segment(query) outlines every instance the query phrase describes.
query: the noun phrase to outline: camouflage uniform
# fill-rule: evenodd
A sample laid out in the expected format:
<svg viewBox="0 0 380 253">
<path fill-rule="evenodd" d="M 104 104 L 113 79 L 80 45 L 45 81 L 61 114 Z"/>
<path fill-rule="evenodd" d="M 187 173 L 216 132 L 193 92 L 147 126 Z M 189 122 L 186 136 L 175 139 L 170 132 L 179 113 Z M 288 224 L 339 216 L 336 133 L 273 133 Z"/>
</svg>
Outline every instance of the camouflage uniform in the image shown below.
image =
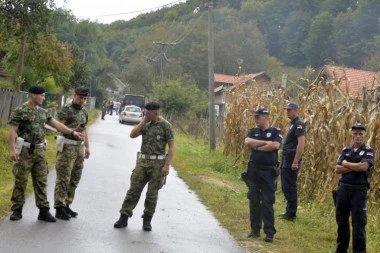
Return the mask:
<svg viewBox="0 0 380 253">
<path fill-rule="evenodd" d="M 64 143 L 63 152 L 57 152 L 56 173 L 57 173 L 54 197 L 54 207 L 65 207 L 73 202 L 75 191 L 79 183 L 82 174 L 84 158 L 84 148 L 83 141 L 78 141 L 77 145 Z M 65 105 L 58 114 L 58 120 L 63 121 L 66 126 L 70 128 L 74 128 L 83 123 L 87 124 L 88 120 L 88 111 L 84 108 L 74 108 L 73 104 Z M 77 141 L 70 135 L 63 134 L 65 138 Z"/>
<path fill-rule="evenodd" d="M 146 184 L 148 183 L 148 187 L 144 206 L 145 206 L 144 215 L 153 216 L 156 207 L 158 196 L 158 192 L 161 187 L 161 182 L 162 178 L 161 171 L 165 163 L 165 160 L 157 160 L 141 159 L 139 158 L 136 163 L 135 169 L 133 171 L 131 177 L 131 184 L 123 203 L 120 212 L 130 217 L 133 215 L 133 210 L 137 204 L 141 195 L 141 193 Z M 174 133 L 171 124 L 164 119 L 162 117 L 158 122 L 154 123 L 151 122 L 145 125 L 142 129 L 142 138 L 141 153 L 148 155 L 161 155 L 165 154 L 165 148 L 169 141 L 174 139 Z"/>
<path fill-rule="evenodd" d="M 23 147 L 18 161 L 14 165 L 13 172 L 15 179 L 15 183 L 11 199 L 13 205 L 10 209 L 15 210 L 23 206 L 25 202 L 25 191 L 27 184 L 29 172 L 31 173 L 35 197 L 36 204 L 38 208 L 49 208 L 49 203 L 47 199 L 47 194 L 46 190 L 47 182 L 48 166 L 46 160 L 46 146 L 33 149 L 35 150 Z M 40 107 L 32 108 L 29 105 L 25 104 L 20 107 L 16 108 L 12 114 L 9 125 L 18 126 L 17 135 L 22 138 L 27 142 L 37 144 L 45 143 L 45 130 L 44 125 L 52 120 L 52 116 L 44 109 Z"/>
</svg>

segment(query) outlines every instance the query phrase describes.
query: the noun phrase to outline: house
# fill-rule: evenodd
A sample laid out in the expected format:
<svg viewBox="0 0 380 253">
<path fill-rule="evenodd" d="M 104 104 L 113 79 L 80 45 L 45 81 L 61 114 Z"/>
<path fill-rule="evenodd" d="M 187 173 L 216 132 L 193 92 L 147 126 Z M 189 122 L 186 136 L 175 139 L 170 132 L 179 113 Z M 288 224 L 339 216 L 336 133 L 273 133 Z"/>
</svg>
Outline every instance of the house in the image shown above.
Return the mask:
<svg viewBox="0 0 380 253">
<path fill-rule="evenodd" d="M 215 107 L 217 112 L 217 116 L 223 116 L 225 112 L 226 96 L 226 91 L 230 91 L 235 89 L 237 84 L 245 84 L 250 81 L 254 81 L 260 86 L 265 87 L 269 84 L 271 80 L 269 76 L 264 72 L 259 72 L 259 73 L 237 76 L 227 75 L 214 73 L 214 77 L 215 89 L 214 88 L 215 100 Z"/>
<path fill-rule="evenodd" d="M 339 86 L 342 92 L 352 98 L 359 97 L 357 98 L 362 99 L 363 95 L 363 88 L 367 88 L 368 91 L 374 91 L 380 87 L 380 72 L 374 72 L 339 66 L 325 65 L 322 70 L 326 81 L 334 80 L 339 81 Z"/>
</svg>

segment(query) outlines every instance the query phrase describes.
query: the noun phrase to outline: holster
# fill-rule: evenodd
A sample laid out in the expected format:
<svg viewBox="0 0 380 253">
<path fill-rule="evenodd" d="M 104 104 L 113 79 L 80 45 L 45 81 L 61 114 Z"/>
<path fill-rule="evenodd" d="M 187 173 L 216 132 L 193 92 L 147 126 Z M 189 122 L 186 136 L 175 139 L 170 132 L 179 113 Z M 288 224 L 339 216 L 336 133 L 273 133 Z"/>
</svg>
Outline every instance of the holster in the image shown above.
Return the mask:
<svg viewBox="0 0 380 253">
<path fill-rule="evenodd" d="M 248 188 L 253 187 L 254 184 L 253 183 L 249 178 L 247 172 L 243 172 L 242 174 L 241 172 L 241 179 L 244 181 Z"/>
</svg>

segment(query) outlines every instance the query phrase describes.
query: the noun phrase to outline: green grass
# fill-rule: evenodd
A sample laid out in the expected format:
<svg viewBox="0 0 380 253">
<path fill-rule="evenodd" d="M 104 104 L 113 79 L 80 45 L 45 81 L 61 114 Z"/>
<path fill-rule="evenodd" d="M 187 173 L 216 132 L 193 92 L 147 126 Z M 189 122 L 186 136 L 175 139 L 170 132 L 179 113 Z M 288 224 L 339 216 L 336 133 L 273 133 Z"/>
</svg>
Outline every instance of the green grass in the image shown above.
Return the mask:
<svg viewBox="0 0 380 253">
<path fill-rule="evenodd" d="M 13 163 L 10 158 L 9 146 L 8 141 L 8 135 L 9 127 L 0 128 L 0 192 L 0 220 L 10 212 L 11 203 L 10 198 L 13 190 L 14 178 L 12 172 L 13 167 Z M 48 143 L 47 148 L 47 160 L 49 168 L 52 168 L 56 160 L 56 142 L 54 138 L 54 134 L 49 134 L 45 137 Z M 100 113 L 100 110 L 93 110 L 89 112 L 89 126 L 96 120 Z M 27 190 L 26 195 L 32 192 L 32 187 L 31 178 L 29 177 Z"/>
<path fill-rule="evenodd" d="M 234 158 L 227 159 L 222 154 L 222 150 L 218 149 L 214 152 L 210 152 L 208 144 L 198 142 L 180 135 L 176 135 L 176 153 L 173 161 L 173 165 L 182 179 L 195 191 L 202 201 L 214 214 L 220 222 L 240 244 L 247 248 L 247 252 L 258 252 L 305 253 L 335 252 L 336 240 L 336 233 L 335 210 L 328 192 L 325 202 L 314 204 L 305 200 L 300 201 L 297 221 L 292 222 L 275 219 L 275 226 L 277 230 L 274 243 L 270 244 L 264 242 L 263 237 L 256 239 L 246 238 L 250 228 L 249 223 L 247 189 L 239 174 L 246 169 L 245 164 L 234 164 Z M 379 236 L 379 224 L 378 213 L 369 216 L 367 228 L 367 253 L 380 253 Z M 276 216 L 282 213 L 285 209 L 285 201 L 279 185 L 276 195 L 275 212 Z"/>
</svg>

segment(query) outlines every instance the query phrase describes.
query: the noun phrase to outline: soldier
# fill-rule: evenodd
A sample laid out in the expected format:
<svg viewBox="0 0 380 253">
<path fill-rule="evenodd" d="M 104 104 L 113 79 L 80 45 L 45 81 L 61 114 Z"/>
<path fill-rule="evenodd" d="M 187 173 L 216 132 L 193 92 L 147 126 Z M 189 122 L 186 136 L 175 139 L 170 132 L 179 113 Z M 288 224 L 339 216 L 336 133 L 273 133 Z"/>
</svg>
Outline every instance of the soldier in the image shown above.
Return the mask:
<svg viewBox="0 0 380 253">
<path fill-rule="evenodd" d="M 362 124 L 357 123 L 352 126 L 351 131 L 353 146 L 344 148 L 338 159 L 335 169 L 336 174 L 340 174 L 339 183 L 336 198 L 336 219 L 338 227 L 337 246 L 336 253 L 347 253 L 350 239 L 350 232 L 349 217 L 351 212 L 352 218 L 352 227 L 353 231 L 352 236 L 352 252 L 366 252 L 366 233 L 365 228 L 367 221 L 366 207 L 367 193 L 369 186 L 370 169 L 374 166 L 375 151 L 370 147 L 365 145 L 366 129 Z"/>
<path fill-rule="evenodd" d="M 297 188 L 297 184 L 298 172 L 301 165 L 301 159 L 304 151 L 306 130 L 305 125 L 301 118 L 298 115 L 299 105 L 293 102 L 289 102 L 285 108 L 287 111 L 287 116 L 291 121 L 290 126 L 283 145 L 282 159 L 281 170 L 281 180 L 282 190 L 287 201 L 286 212 L 280 215 L 280 218 L 291 221 L 295 219 L 296 217 L 298 202 Z"/>
<path fill-rule="evenodd" d="M 257 127 L 250 129 L 245 140 L 245 145 L 251 149 L 247 172 L 248 179 L 251 183 L 249 187 L 248 197 L 249 201 L 251 231 L 247 237 L 260 237 L 260 231 L 263 222 L 266 236 L 265 242 L 273 242 L 273 238 L 276 231 L 274 224 L 274 210 L 273 206 L 275 202 L 276 179 L 278 175 L 278 170 L 277 166 L 278 160 L 278 151 L 282 141 L 282 137 L 280 129 L 276 128 L 270 126 L 269 111 L 264 108 L 260 108 L 253 114 Z"/>
<path fill-rule="evenodd" d="M 83 141 L 79 141 L 75 139 L 70 135 L 65 134 L 59 140 L 63 142 L 61 150 L 58 150 L 56 166 L 56 181 L 54 197 L 56 213 L 55 217 L 60 219 L 67 220 L 72 217 L 76 217 L 78 213 L 72 210 L 70 207 L 74 199 L 76 189 L 78 185 L 82 174 L 84 159 L 89 158 L 90 154 L 89 143 L 86 125 L 88 122 L 88 114 L 87 109 L 83 107 L 89 93 L 89 89 L 85 87 L 80 87 L 75 89 L 75 93 L 73 98 L 72 103 L 64 106 L 58 114 L 58 120 L 71 129 L 81 133 L 85 136 Z"/>
<path fill-rule="evenodd" d="M 40 211 L 38 217 L 39 220 L 50 222 L 55 222 L 56 220 L 49 211 L 49 204 L 46 191 L 48 170 L 46 158 L 46 151 L 45 130 L 44 125 L 47 124 L 55 128 L 59 131 L 77 138 L 82 138 L 82 134 L 65 126 L 56 120 L 44 109 L 39 107 L 45 99 L 45 88 L 38 86 L 32 86 L 29 90 L 29 94 L 27 102 L 14 110 L 10 120 L 10 128 L 8 138 L 10 145 L 10 155 L 12 160 L 15 161 L 13 172 L 15 179 L 14 187 L 11 199 L 12 203 L 11 209 L 13 212 L 9 219 L 15 221 L 22 219 L 22 208 L 25 202 L 25 191 L 27 184 L 29 172 L 31 172 L 36 204 Z"/>
<path fill-rule="evenodd" d="M 121 214 L 119 219 L 114 225 L 115 228 L 122 228 L 128 226 L 128 218 L 133 215 L 133 211 L 139 200 L 142 190 L 148 182 L 148 187 L 145 202 L 145 207 L 143 215 L 143 231 L 151 231 L 151 219 L 155 212 L 158 196 L 158 191 L 163 185 L 164 180 L 169 172 L 169 167 L 175 151 L 174 135 L 171 124 L 160 116 L 160 105 L 156 102 L 150 102 L 144 105 L 145 116 L 143 120 L 136 126 L 132 130 L 130 134 L 131 139 L 142 135 L 142 139 L 141 152 L 138 153 L 136 165 L 132 173 L 130 188 L 127 193 L 120 211 Z M 166 144 L 169 147 L 167 155 L 165 154 Z"/>
</svg>

